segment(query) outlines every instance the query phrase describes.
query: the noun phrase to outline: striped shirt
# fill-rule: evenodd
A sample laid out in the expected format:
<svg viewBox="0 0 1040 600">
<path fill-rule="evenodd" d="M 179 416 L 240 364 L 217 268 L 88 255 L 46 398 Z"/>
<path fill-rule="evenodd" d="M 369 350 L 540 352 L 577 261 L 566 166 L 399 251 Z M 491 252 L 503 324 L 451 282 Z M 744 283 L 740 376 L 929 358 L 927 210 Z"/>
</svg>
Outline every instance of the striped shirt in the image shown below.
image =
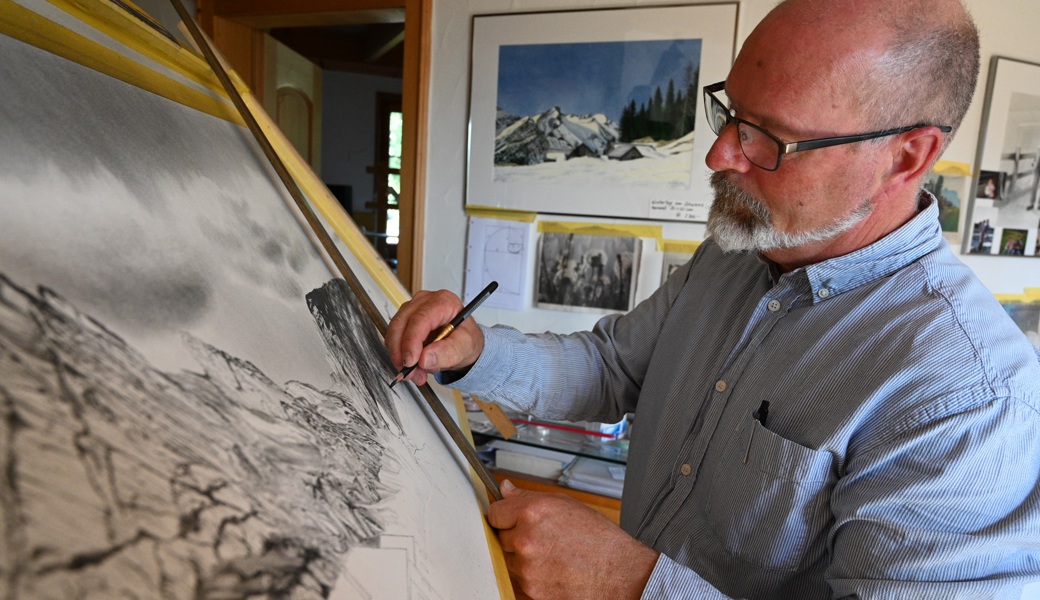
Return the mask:
<svg viewBox="0 0 1040 600">
<path fill-rule="evenodd" d="M 1018 598 L 1022 584 L 1040 579 L 1040 365 L 1034 349 L 989 292 L 954 255 L 941 235 L 934 201 L 903 227 L 864 249 L 781 275 L 755 254 L 723 252 L 710 240 L 650 298 L 626 314 L 604 317 L 590 333 L 525 335 L 506 327 L 485 328 L 485 351 L 470 371 L 451 385 L 545 418 L 615 422 L 628 412 L 635 412 L 621 515 L 622 528 L 661 553 L 642 598 L 857 599 Z M 765 423 L 754 414 L 768 400 Z"/>
</svg>

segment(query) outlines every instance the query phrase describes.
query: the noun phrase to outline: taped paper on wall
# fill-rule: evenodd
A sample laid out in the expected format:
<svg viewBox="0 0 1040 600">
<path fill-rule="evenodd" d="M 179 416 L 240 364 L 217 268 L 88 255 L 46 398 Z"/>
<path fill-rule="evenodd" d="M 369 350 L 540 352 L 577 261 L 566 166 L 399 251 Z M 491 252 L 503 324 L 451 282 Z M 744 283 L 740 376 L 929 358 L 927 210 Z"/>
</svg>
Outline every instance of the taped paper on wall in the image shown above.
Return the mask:
<svg viewBox="0 0 1040 600">
<path fill-rule="evenodd" d="M 470 217 L 469 224 L 464 292 L 464 301 L 468 302 L 480 292 L 490 281 L 499 281 L 499 289 L 485 301 L 484 306 L 516 310 L 523 310 L 527 305 L 529 273 L 531 269 L 530 247 L 533 227 L 531 223 L 476 217 Z"/>
</svg>

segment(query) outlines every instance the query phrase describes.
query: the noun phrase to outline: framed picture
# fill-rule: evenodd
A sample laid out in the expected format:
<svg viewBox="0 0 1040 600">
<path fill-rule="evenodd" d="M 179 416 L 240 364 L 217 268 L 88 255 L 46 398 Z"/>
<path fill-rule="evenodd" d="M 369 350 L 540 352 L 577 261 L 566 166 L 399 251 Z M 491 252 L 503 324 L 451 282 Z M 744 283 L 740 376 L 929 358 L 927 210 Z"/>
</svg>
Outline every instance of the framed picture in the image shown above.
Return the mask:
<svg viewBox="0 0 1040 600">
<path fill-rule="evenodd" d="M 958 244 L 963 236 L 962 231 L 965 211 L 963 209 L 965 205 L 964 199 L 971 181 L 971 166 L 966 163 L 961 163 L 943 160 L 938 162 L 926 176 L 924 188 L 935 196 L 939 204 L 940 213 L 939 218 L 943 233 L 950 244 Z"/>
<path fill-rule="evenodd" d="M 466 204 L 470 205 L 549 213 L 687 221 L 705 221 L 712 196 L 704 159 L 714 138 L 703 115 L 702 86 L 725 79 L 734 58 L 737 2 L 704 5 L 479 16 L 474 17 Z"/>
<path fill-rule="evenodd" d="M 964 251 L 968 253 L 1037 257 L 1038 233 L 1040 226 L 1040 64 L 994 56 L 991 63 L 975 169 L 976 176 L 964 241 Z"/>
</svg>

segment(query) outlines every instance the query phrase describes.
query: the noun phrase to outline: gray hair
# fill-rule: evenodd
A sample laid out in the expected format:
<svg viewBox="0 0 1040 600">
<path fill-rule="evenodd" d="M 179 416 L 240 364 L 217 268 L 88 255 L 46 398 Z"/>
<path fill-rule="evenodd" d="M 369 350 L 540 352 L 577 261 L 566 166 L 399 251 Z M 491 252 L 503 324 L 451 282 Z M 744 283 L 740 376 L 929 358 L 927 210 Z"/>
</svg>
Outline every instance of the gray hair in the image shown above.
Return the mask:
<svg viewBox="0 0 1040 600">
<path fill-rule="evenodd" d="M 878 129 L 890 128 L 921 123 L 951 126 L 954 131 L 944 136 L 944 150 L 967 112 L 976 88 L 980 65 L 979 34 L 973 20 L 961 4 L 963 13 L 938 16 L 925 5 L 932 3 L 896 2 L 895 8 L 882 17 L 894 34 L 888 49 L 866 74 L 862 81 L 870 82 L 860 93 L 859 101 L 867 120 Z"/>
</svg>

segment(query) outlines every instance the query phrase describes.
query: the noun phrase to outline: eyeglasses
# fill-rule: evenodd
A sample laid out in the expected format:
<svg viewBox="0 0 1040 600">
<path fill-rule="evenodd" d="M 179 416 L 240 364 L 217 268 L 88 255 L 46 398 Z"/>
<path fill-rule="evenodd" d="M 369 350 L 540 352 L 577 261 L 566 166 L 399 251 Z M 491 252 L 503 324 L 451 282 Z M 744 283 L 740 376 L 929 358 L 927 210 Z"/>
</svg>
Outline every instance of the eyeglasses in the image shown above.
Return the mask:
<svg viewBox="0 0 1040 600">
<path fill-rule="evenodd" d="M 714 95 L 725 89 L 725 81 L 703 87 L 706 116 L 712 129 L 716 135 L 720 135 L 724 128 L 732 122 L 738 126 L 738 138 L 743 154 L 753 165 L 768 171 L 774 171 L 779 168 L 782 156 L 790 153 L 858 142 L 904 133 L 919 128 L 932 126 L 928 124 L 918 124 L 899 128 L 854 135 L 820 138 L 795 142 L 786 142 L 759 126 L 735 116 L 735 111 L 730 109 Z M 937 126 L 939 130 L 945 133 L 952 131 L 950 126 Z"/>
</svg>

